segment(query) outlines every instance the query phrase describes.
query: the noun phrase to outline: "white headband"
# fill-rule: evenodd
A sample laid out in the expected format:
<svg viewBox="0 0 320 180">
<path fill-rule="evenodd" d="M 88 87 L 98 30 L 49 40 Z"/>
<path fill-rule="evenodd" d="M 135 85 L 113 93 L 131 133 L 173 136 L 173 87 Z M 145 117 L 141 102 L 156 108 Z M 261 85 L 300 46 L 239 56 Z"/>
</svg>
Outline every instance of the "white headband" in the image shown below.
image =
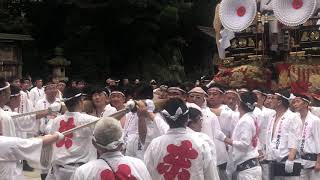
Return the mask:
<svg viewBox="0 0 320 180">
<path fill-rule="evenodd" d="M 239 99 L 241 99 L 239 93 L 235 92 L 237 91 L 231 90 L 227 90 L 225 93 L 225 94 L 230 93 L 232 93 L 238 96 Z"/>
<path fill-rule="evenodd" d="M 305 98 L 297 96 L 293 97 L 295 98 L 299 98 L 308 103 L 309 104 L 311 104 L 311 101 Z"/>
<path fill-rule="evenodd" d="M 0 87 L 0 91 L 2 91 L 10 87 L 10 85 L 7 81 L 6 83 L 6 86 L 5 86 L 1 88 Z"/>
<path fill-rule="evenodd" d="M 84 95 L 86 94 L 78 93 L 80 94 L 76 94 L 75 96 L 68 98 L 63 98 L 64 103 L 65 102 L 75 98 L 79 97 L 83 95 Z"/>
<path fill-rule="evenodd" d="M 223 94 L 224 93 L 220 88 L 216 87 L 212 87 L 207 90 L 208 92 L 210 89 L 218 91 Z"/>
<path fill-rule="evenodd" d="M 268 94 L 263 92 L 259 90 L 254 90 L 251 92 L 255 93 L 259 93 L 265 96 L 271 95 L 273 94 Z"/>
<path fill-rule="evenodd" d="M 98 146 L 104 149 L 109 150 L 113 150 L 119 147 L 119 145 L 124 144 L 124 141 L 122 140 L 117 140 L 110 143 L 106 145 L 102 145 L 96 141 L 95 137 L 93 135 L 93 139 L 97 146 Z"/>
<path fill-rule="evenodd" d="M 21 95 L 20 92 L 16 94 L 11 94 L 10 97 L 16 97 Z"/>
<path fill-rule="evenodd" d="M 278 93 L 274 93 L 274 94 L 283 98 L 289 101 L 290 100 L 291 100 L 289 96 L 289 98 L 282 95 Z"/>
<path fill-rule="evenodd" d="M 187 92 L 182 89 L 178 87 L 170 87 L 166 90 L 168 91 L 172 90 L 176 90 L 180 91 L 184 93 L 185 93 Z"/>
<path fill-rule="evenodd" d="M 176 111 L 174 115 L 172 116 L 171 117 L 170 113 L 165 110 L 165 109 L 160 112 L 167 118 L 169 118 L 174 121 L 175 121 L 181 116 L 179 115 L 184 115 L 188 113 L 188 110 L 187 110 L 183 113 L 182 109 L 181 108 L 180 106 Z"/>
<path fill-rule="evenodd" d="M 120 91 L 112 91 L 110 95 L 111 96 L 113 94 L 120 94 L 125 97 L 125 94 Z"/>
</svg>

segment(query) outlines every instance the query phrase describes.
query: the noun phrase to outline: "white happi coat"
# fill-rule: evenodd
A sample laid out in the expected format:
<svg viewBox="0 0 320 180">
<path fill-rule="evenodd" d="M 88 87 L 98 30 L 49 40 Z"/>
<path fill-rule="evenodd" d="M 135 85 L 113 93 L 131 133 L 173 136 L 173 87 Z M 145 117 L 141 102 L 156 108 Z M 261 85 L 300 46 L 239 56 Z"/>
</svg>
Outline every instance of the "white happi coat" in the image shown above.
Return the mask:
<svg viewBox="0 0 320 180">
<path fill-rule="evenodd" d="M 302 133 L 300 137 L 299 150 L 300 153 L 305 153 L 320 154 L 320 118 L 319 118 L 310 112 L 308 112 L 304 124 L 303 123 Z M 302 159 L 302 165 L 306 168 L 310 168 L 315 166 L 315 161 L 311 161 L 305 160 Z"/>
<path fill-rule="evenodd" d="M 14 123 L 9 112 L 3 110 L 3 108 L 0 108 L 0 117 L 2 129 L 2 134 L 3 136 L 16 137 L 16 131 Z"/>
<path fill-rule="evenodd" d="M 37 120 L 36 119 L 36 115 L 30 115 L 19 117 L 14 117 L 15 115 L 19 115 L 19 113 L 15 112 L 13 112 L 11 108 L 8 106 L 4 106 L 4 108 L 3 108 L 11 118 L 14 123 L 16 133 L 16 137 L 25 138 L 27 138 L 27 134 L 28 132 L 32 133 L 36 132 L 37 129 L 39 125 L 39 121 Z"/>
<path fill-rule="evenodd" d="M 217 165 L 220 165 L 226 163 L 228 158 L 228 155 L 224 141 L 225 137 L 226 137 L 222 131 L 221 130 L 218 118 L 213 112 L 211 112 L 210 108 L 206 107 L 201 108 L 203 117 L 202 127 L 201 132 L 202 132 L 209 136 L 214 142 L 216 146 L 216 151 L 219 155 L 217 158 Z"/>
<path fill-rule="evenodd" d="M 43 110 L 48 109 L 51 105 L 60 103 L 60 101 L 57 97 L 53 103 L 49 103 L 47 99 L 46 98 L 45 96 L 44 98 L 40 99 L 36 104 L 35 106 L 35 110 Z M 42 133 L 47 134 L 48 132 L 47 127 L 47 123 L 48 125 L 49 120 L 53 119 L 57 116 L 51 115 L 46 116 L 48 117 L 42 118 L 40 120 L 39 131 Z"/>
<path fill-rule="evenodd" d="M 21 113 L 32 112 L 34 108 L 32 102 L 29 100 L 28 95 L 26 92 L 22 91 L 20 91 L 21 96 L 21 100 L 18 108 L 16 112 Z"/>
<path fill-rule="evenodd" d="M 174 129 L 170 129 L 166 134 L 159 137 L 153 140 L 145 152 L 144 159 L 147 167 L 153 180 L 175 179 L 196 180 L 216 180 L 220 178 L 216 173 L 216 168 L 212 154 L 209 144 L 202 139 L 194 133 L 188 133 L 186 128 L 176 128 Z"/>
<path fill-rule="evenodd" d="M 42 146 L 42 139 L 23 139 L 15 137 L 10 137 L 0 136 L 0 144 L 1 148 L 0 155 L 0 179 L 5 180 L 22 180 L 24 179 L 21 160 L 27 160 L 33 167 L 40 166 L 40 157 Z"/>
<path fill-rule="evenodd" d="M 258 158 L 259 155 L 258 150 L 258 127 L 255 119 L 257 118 L 252 112 L 248 112 L 241 117 L 237 123 L 233 132 L 232 139 L 233 139 L 232 154 L 232 158 L 234 165 L 234 169 L 235 171 L 237 166 L 246 161 L 254 158 Z M 262 178 L 261 167 L 257 166 L 243 171 L 238 172 L 237 179 L 240 180 L 258 180 Z"/>
<path fill-rule="evenodd" d="M 236 124 L 239 119 L 240 114 L 239 113 L 232 110 L 226 105 L 222 105 L 217 109 L 221 110 L 221 112 L 219 116 L 217 116 L 219 120 L 219 125 L 220 123 L 221 130 L 227 137 L 231 137 L 233 132 L 233 130 Z"/>
<path fill-rule="evenodd" d="M 45 95 L 44 88 L 38 89 L 40 88 L 35 87 L 31 89 L 29 94 L 29 98 L 32 103 L 33 106 L 35 107 L 37 103 L 40 99 L 45 98 Z"/>
<path fill-rule="evenodd" d="M 71 180 L 110 180 L 116 179 L 139 180 L 152 180 L 148 171 L 144 163 L 139 159 L 122 155 L 121 152 L 115 151 L 117 152 L 108 152 L 101 155 L 99 159 L 93 160 L 79 167 L 75 172 Z"/>
<path fill-rule="evenodd" d="M 273 128 L 275 121 L 276 116 L 275 115 L 269 123 L 267 131 L 266 150 L 267 159 L 270 160 L 275 160 L 280 162 L 282 159 L 289 155 L 289 148 L 298 149 L 299 136 L 300 136 L 302 129 L 302 122 L 298 114 L 297 113 L 293 113 L 292 111 L 288 109 L 282 116 L 279 121 L 276 127 L 273 135 Z"/>
<path fill-rule="evenodd" d="M 137 113 L 130 112 L 125 115 L 125 121 L 123 135 L 123 139 L 125 143 L 126 144 L 127 144 L 131 141 L 135 141 L 133 140 L 136 138 L 138 131 L 138 117 Z"/>
<path fill-rule="evenodd" d="M 266 153 L 266 146 L 268 125 L 269 123 L 274 117 L 276 113 L 277 112 L 273 110 L 265 107 L 263 106 L 261 110 L 261 120 L 259 126 L 259 150 L 263 151 L 263 153 Z"/>
<path fill-rule="evenodd" d="M 68 180 L 71 176 L 74 171 L 75 171 L 76 167 L 67 164 L 78 163 L 86 163 L 92 160 L 97 158 L 97 152 L 92 143 L 92 139 L 94 126 L 90 126 L 74 132 L 65 136 L 65 138 L 53 144 L 53 154 L 52 161 L 53 169 L 48 175 L 47 179 Z M 48 127 L 49 133 L 53 133 L 57 131 L 62 132 L 84 124 L 97 120 L 99 118 L 78 112 L 67 112 L 63 115 L 61 115 L 50 121 Z"/>
</svg>

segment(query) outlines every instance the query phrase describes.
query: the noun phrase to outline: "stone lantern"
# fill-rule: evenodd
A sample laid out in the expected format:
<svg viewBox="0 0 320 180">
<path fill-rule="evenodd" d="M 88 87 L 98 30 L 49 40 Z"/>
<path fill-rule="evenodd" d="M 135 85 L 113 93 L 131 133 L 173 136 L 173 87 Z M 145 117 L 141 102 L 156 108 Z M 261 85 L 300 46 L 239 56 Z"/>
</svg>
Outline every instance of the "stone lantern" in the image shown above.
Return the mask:
<svg viewBox="0 0 320 180">
<path fill-rule="evenodd" d="M 47 62 L 52 68 L 52 73 L 53 77 L 58 78 L 60 80 L 68 80 L 68 76 L 67 78 L 65 74 L 66 67 L 70 65 L 71 63 L 71 62 L 66 60 L 63 56 L 63 50 L 64 49 L 56 47 L 58 48 L 55 48 L 54 53 L 55 57 L 47 61 Z"/>
</svg>

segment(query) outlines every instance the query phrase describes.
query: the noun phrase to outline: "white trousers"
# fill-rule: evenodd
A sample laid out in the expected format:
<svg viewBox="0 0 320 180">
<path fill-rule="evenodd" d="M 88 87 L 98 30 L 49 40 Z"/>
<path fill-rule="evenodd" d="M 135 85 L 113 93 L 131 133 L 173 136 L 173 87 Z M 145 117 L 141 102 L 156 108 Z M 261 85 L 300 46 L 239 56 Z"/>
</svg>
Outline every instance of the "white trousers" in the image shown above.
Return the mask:
<svg viewBox="0 0 320 180">
<path fill-rule="evenodd" d="M 226 170 L 222 170 L 218 168 L 217 167 L 218 171 L 218 172 L 220 180 L 229 180 L 229 178 L 228 178 Z"/>
<path fill-rule="evenodd" d="M 262 170 L 260 166 L 258 166 L 242 171 L 240 171 L 237 175 L 237 180 L 262 180 Z"/>
<path fill-rule="evenodd" d="M 269 165 L 270 164 L 261 164 L 262 172 L 262 180 L 270 180 L 270 172 L 269 169 L 270 171 Z"/>
<path fill-rule="evenodd" d="M 300 180 L 320 180 L 320 173 L 319 171 L 317 172 L 312 169 L 302 169 L 301 173 Z"/>
</svg>

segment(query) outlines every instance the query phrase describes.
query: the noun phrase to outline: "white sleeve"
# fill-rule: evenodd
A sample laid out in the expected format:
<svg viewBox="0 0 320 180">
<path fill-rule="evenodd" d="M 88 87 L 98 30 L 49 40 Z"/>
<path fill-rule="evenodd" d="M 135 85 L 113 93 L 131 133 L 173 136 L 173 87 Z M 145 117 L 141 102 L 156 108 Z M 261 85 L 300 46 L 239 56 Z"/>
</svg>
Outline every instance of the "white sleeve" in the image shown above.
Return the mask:
<svg viewBox="0 0 320 180">
<path fill-rule="evenodd" d="M 313 137 L 315 138 L 315 142 L 314 143 L 316 148 L 315 151 L 316 149 L 316 154 L 320 154 L 320 119 L 318 118 L 316 118 L 314 122 L 313 133 Z"/>
<path fill-rule="evenodd" d="M 216 164 L 214 161 L 214 157 L 213 159 L 211 149 L 209 145 L 210 144 L 205 143 L 203 147 L 203 153 L 202 151 L 204 162 L 203 167 L 204 179 L 216 180 L 220 178 L 219 177 Z"/>
<path fill-rule="evenodd" d="M 85 175 L 84 177 L 83 172 L 81 167 L 77 168 L 76 169 L 76 170 L 73 174 L 70 180 L 81 180 L 85 179 Z"/>
<path fill-rule="evenodd" d="M 152 179 L 146 166 L 143 162 L 143 161 L 139 159 L 135 159 L 136 162 L 134 163 L 137 168 L 139 171 L 139 178 L 137 179 L 146 180 L 152 180 Z"/>
<path fill-rule="evenodd" d="M 16 129 L 21 130 L 19 131 L 30 132 L 35 132 L 37 131 L 37 127 L 39 127 L 39 122 L 40 121 L 36 120 L 36 115 L 29 115 L 27 116 L 20 117 L 16 118 L 13 118 L 15 125 Z"/>
<path fill-rule="evenodd" d="M 147 168 L 152 178 L 152 179 L 156 179 L 157 175 L 156 167 L 155 163 L 154 158 L 155 155 L 152 153 L 157 151 L 154 151 L 154 147 L 152 147 L 156 145 L 155 144 L 153 140 L 146 150 L 144 156 L 144 161 Z"/>
<path fill-rule="evenodd" d="M 237 137 L 238 140 L 234 140 L 233 142 L 233 146 L 244 152 L 246 152 L 251 143 L 252 139 L 254 135 L 253 133 L 252 126 L 249 122 L 245 121 L 241 121 L 243 122 L 240 122 L 238 127 L 236 128 L 240 130 L 240 133 L 237 133 L 238 136 Z"/>
<path fill-rule="evenodd" d="M 162 135 L 167 134 L 165 133 L 169 130 L 169 126 L 166 122 L 160 115 L 156 115 L 154 119 L 154 121 L 158 129 L 159 129 L 160 135 Z"/>
<path fill-rule="evenodd" d="M 42 139 L 35 138 L 31 139 L 22 139 L 18 138 L 16 145 L 12 151 L 12 152 L 18 160 L 27 160 L 30 164 L 31 165 L 35 167 L 40 167 L 40 158 L 42 147 Z"/>
<path fill-rule="evenodd" d="M 34 96 L 36 96 L 34 91 L 33 90 L 32 88 L 30 91 L 29 97 L 31 102 L 34 108 L 36 106 L 37 102 L 36 101 L 36 97 Z"/>
</svg>

